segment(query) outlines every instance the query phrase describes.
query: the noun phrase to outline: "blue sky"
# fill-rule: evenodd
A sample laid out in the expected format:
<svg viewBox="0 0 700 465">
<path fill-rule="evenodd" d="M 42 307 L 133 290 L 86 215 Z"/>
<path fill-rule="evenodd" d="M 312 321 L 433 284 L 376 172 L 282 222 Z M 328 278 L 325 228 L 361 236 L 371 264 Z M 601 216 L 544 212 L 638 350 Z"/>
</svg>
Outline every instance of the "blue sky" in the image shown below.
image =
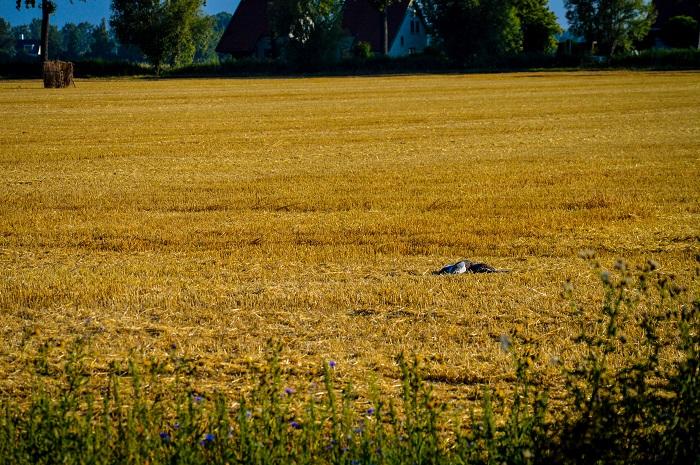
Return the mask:
<svg viewBox="0 0 700 465">
<path fill-rule="evenodd" d="M 58 0 L 58 11 L 52 19 L 54 24 L 60 27 L 67 22 L 77 23 L 85 21 L 95 24 L 103 18 L 109 19 L 110 13 L 110 0 L 73 0 L 72 4 L 69 0 Z M 40 12 L 39 8 L 17 11 L 15 7 L 15 0 L 0 0 L 0 16 L 14 25 L 29 23 L 34 18 L 40 18 Z M 239 0 L 207 0 L 206 12 L 212 14 L 224 11 L 232 13 Z M 562 0 L 550 0 L 550 6 L 559 18 L 560 24 L 567 25 L 564 16 L 565 11 Z"/>
</svg>

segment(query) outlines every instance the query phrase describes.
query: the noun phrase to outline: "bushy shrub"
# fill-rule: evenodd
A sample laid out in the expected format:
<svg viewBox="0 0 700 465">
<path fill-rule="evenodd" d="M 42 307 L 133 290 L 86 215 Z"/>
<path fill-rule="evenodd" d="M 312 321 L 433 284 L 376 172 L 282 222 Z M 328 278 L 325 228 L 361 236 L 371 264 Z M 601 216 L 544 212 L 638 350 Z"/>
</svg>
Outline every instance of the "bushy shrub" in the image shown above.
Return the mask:
<svg viewBox="0 0 700 465">
<path fill-rule="evenodd" d="M 353 47 L 352 51 L 355 58 L 362 59 L 367 59 L 372 56 L 371 43 L 363 41 L 358 41 Z"/>
<path fill-rule="evenodd" d="M 644 68 L 663 69 L 700 69 L 700 50 L 688 49 L 649 49 L 641 52 L 615 56 L 610 59 L 609 66 L 614 67 Z"/>
<path fill-rule="evenodd" d="M 667 46 L 673 48 L 696 48 L 700 45 L 698 21 L 689 16 L 673 16 L 662 26 L 661 33 L 661 37 Z"/>
</svg>

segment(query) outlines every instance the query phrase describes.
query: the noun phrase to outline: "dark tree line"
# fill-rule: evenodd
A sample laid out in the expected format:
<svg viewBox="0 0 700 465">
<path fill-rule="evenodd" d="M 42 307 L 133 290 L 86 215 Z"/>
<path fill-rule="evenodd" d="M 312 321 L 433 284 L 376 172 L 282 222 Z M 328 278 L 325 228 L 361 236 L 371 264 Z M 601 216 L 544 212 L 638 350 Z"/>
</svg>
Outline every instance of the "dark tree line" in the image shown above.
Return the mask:
<svg viewBox="0 0 700 465">
<path fill-rule="evenodd" d="M 51 58 L 70 60 L 100 59 L 107 60 L 118 59 L 119 47 L 104 20 L 98 26 L 87 22 L 77 23 L 67 23 L 60 29 L 53 25 L 49 26 L 47 37 L 48 48 L 51 52 Z M 18 47 L 18 42 L 22 37 L 26 41 L 41 43 L 42 28 L 40 19 L 35 19 L 30 23 L 12 27 L 8 22 L 0 17 L 0 57 L 4 60 L 27 60 L 33 58 L 33 50 Z"/>
<path fill-rule="evenodd" d="M 452 58 L 462 61 L 469 61 L 522 53 L 548 53 L 553 51 L 556 44 L 555 37 L 561 30 L 554 14 L 549 8 L 547 0 L 423 0 L 422 4 L 433 33 L 439 44 Z"/>
<path fill-rule="evenodd" d="M 13 27 L 0 19 L 0 60 L 22 58 L 22 52 L 12 46 L 20 36 L 41 42 L 42 55 L 71 60 L 91 59 L 148 61 L 158 70 L 167 67 L 220 61 L 214 49 L 231 17 L 227 12 L 210 17 L 203 12 L 204 0 L 112 0 L 112 17 L 98 25 L 68 23 L 60 29 L 50 24 L 50 15 L 57 8 L 56 1 L 16 0 L 18 8 L 40 7 L 43 16 L 27 25 Z M 546 0 L 418 0 L 417 4 L 423 15 L 432 38 L 431 46 L 456 62 L 469 63 L 525 53 L 551 54 L 557 47 L 556 36 L 562 31 Z M 266 0 L 273 59 L 303 66 L 333 62 L 340 58 L 339 48 L 344 36 L 341 25 L 344 0 Z M 586 40 L 592 52 L 608 55 L 631 50 L 646 36 L 656 16 L 654 6 L 647 0 L 564 0 L 572 32 Z M 665 18 L 660 35 L 669 45 L 683 47 L 699 45 L 697 20 L 691 16 Z M 382 15 L 382 49 L 372 52 L 385 55 L 388 51 L 387 8 L 396 0 L 369 0 Z M 656 0 L 657 5 L 676 3 L 696 8 L 698 0 Z"/>
<path fill-rule="evenodd" d="M 120 41 L 116 34 L 104 18 L 98 25 L 87 22 L 75 23 L 67 23 L 60 28 L 50 24 L 47 31 L 47 43 L 50 58 L 74 61 L 91 60 L 145 62 L 148 58 L 138 46 Z M 0 17 L 0 61 L 28 61 L 36 59 L 36 49 L 18 47 L 18 42 L 21 38 L 38 44 L 42 43 L 42 19 L 36 18 L 29 23 L 14 26 Z M 224 12 L 208 17 L 207 23 L 212 29 L 207 35 L 208 40 L 199 42 L 195 48 L 192 58 L 193 62 L 208 62 L 217 61 L 219 57 L 214 50 L 221 34 L 231 18 L 230 14 Z"/>
</svg>

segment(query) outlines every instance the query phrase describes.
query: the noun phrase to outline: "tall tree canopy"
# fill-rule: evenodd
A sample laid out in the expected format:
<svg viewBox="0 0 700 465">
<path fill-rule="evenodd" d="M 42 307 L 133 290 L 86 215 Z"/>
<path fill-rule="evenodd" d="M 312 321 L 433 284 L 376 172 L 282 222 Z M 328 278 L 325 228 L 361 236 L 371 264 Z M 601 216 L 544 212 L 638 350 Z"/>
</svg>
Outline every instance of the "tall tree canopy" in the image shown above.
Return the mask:
<svg viewBox="0 0 700 465">
<path fill-rule="evenodd" d="M 62 50 L 62 55 L 68 59 L 73 60 L 80 58 L 86 55 L 90 48 L 91 38 L 91 34 L 93 27 L 90 23 L 82 22 L 78 24 L 70 23 L 66 23 L 61 30 Z"/>
<path fill-rule="evenodd" d="M 661 37 L 668 46 L 675 48 L 700 48 L 700 42 L 698 22 L 693 18 L 689 16 L 673 16 L 661 27 Z"/>
<path fill-rule="evenodd" d="M 339 0 L 268 0 L 267 8 L 273 58 L 283 53 L 284 58 L 303 67 L 307 67 L 334 61 L 338 52 L 338 44 L 343 34 L 341 28 L 343 1 Z"/>
<path fill-rule="evenodd" d="M 2 18 L 0 18 L 0 61 L 8 60 L 14 56 L 15 52 L 15 40 L 12 33 L 11 25 L 6 21 Z"/>
<path fill-rule="evenodd" d="M 343 4 L 341 0 L 297 0 L 297 13 L 290 26 L 289 39 L 286 45 L 286 55 L 289 60 L 303 67 L 314 66 L 318 64 L 333 62 L 337 59 L 339 42 L 343 34 L 341 26 Z"/>
<path fill-rule="evenodd" d="M 555 35 L 561 32 L 561 28 L 558 23 L 556 16 L 549 8 L 549 4 L 548 0 L 514 0 L 514 5 L 516 9 L 518 18 L 520 22 L 523 36 L 523 51 L 527 52 L 546 53 L 554 50 L 557 44 Z"/>
<path fill-rule="evenodd" d="M 450 57 L 460 61 L 478 61 L 519 52 L 522 48 L 522 31 L 516 8 L 512 0 L 424 0 L 422 4 L 433 34 L 442 44 Z"/>
<path fill-rule="evenodd" d="M 202 14 L 203 0 L 112 0 L 112 14 L 110 23 L 121 43 L 135 45 L 141 49 L 151 64 L 160 72 L 164 65 L 186 65 L 192 63 L 198 44 L 206 41 L 211 31 L 211 18 Z"/>
<path fill-rule="evenodd" d="M 103 18 L 100 24 L 92 28 L 90 36 L 90 45 L 89 56 L 93 58 L 112 59 L 115 55 L 116 44 L 109 32 L 107 28 L 106 22 Z"/>
<path fill-rule="evenodd" d="M 596 43 L 598 53 L 605 55 L 612 55 L 617 52 L 630 49 L 634 41 L 643 39 L 648 32 L 655 18 L 653 6 L 644 0 L 564 0 L 567 11 L 566 16 L 574 33 L 584 37 L 591 44 Z"/>
</svg>

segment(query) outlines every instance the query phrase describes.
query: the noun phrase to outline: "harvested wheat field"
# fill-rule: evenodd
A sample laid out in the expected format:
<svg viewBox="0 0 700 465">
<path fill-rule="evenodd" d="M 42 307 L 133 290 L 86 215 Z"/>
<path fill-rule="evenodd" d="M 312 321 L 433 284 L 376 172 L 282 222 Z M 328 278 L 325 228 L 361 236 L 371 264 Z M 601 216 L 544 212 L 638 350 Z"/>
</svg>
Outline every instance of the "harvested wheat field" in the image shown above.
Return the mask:
<svg viewBox="0 0 700 465">
<path fill-rule="evenodd" d="M 606 269 L 622 257 L 633 267 L 653 258 L 664 271 L 693 287 L 700 233 L 700 73 L 558 73 L 286 79 L 78 80 L 74 89 L 44 90 L 39 81 L 0 82 L 0 312 L 0 395 L 23 395 L 32 385 L 28 367 L 41 344 L 61 345 L 80 337 L 89 340 L 90 365 L 96 374 L 105 373 L 109 362 L 137 354 L 162 358 L 174 350 L 193 361 L 192 377 L 201 392 L 236 391 L 245 387 L 251 366 L 262 358 L 270 338 L 282 343 L 282 365 L 302 382 L 326 360 L 336 360 L 338 375 L 361 386 L 374 377 L 381 389 L 394 389 L 398 372 L 393 358 L 401 351 L 421 354 L 426 378 L 442 398 L 473 397 L 485 383 L 498 386 L 513 379 L 512 357 L 501 349 L 500 336 L 516 331 L 535 342 L 545 371 L 553 359 L 572 364 L 580 354 L 574 340 L 581 327 L 597 320 L 603 291 L 597 274 L 578 252 L 593 249 Z M 430 272 L 465 257 L 512 271 L 501 274 L 434 276 Z M 567 279 L 584 314 L 578 314 L 561 294 Z M 553 366 L 549 383 L 560 383 Z"/>
</svg>

